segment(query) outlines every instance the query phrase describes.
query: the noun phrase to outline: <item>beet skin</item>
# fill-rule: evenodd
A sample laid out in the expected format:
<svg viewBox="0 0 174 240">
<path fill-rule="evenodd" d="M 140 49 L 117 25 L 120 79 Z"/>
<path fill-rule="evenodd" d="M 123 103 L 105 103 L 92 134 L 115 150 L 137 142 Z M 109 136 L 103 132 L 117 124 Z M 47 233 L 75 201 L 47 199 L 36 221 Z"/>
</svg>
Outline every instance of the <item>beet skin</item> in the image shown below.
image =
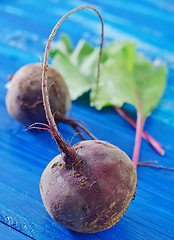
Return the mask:
<svg viewBox="0 0 174 240">
<path fill-rule="evenodd" d="M 41 88 L 42 72 L 42 67 L 41 63 L 37 63 L 33 64 L 29 64 L 24 66 L 17 71 L 12 77 L 10 81 L 10 87 L 8 90 L 6 98 L 6 105 L 9 113 L 20 122 L 26 125 L 29 125 L 37 122 L 42 123 L 47 123 L 47 122 L 43 105 L 42 92 Z M 70 96 L 67 86 L 65 82 L 59 73 L 53 68 L 50 65 L 48 68 L 48 85 L 50 101 L 51 109 L 57 123 L 59 122 L 59 116 L 65 116 L 68 112 L 70 108 L 71 103 Z"/>
<path fill-rule="evenodd" d="M 40 183 L 40 189 L 43 202 L 46 209 L 53 219 L 60 224 L 75 231 L 89 233 L 101 231 L 111 227 L 118 222 L 125 212 L 135 193 L 137 179 L 136 170 L 132 162 L 126 154 L 118 148 L 113 145 L 103 141 L 94 140 L 90 141 L 84 141 L 72 146 L 75 148 L 77 155 L 73 163 L 69 165 L 65 163 L 64 159 L 65 155 L 61 154 L 54 158 L 47 166 L 42 175 Z"/>
</svg>

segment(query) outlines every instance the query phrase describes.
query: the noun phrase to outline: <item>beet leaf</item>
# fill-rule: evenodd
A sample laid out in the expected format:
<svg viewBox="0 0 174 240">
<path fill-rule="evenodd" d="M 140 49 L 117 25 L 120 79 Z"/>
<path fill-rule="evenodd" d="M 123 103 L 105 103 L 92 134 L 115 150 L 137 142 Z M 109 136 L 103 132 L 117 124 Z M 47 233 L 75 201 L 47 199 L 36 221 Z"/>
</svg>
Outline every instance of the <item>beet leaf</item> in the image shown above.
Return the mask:
<svg viewBox="0 0 174 240">
<path fill-rule="evenodd" d="M 83 93 L 88 91 L 91 87 L 91 85 L 86 77 L 78 70 L 78 66 L 73 65 L 69 57 L 65 54 L 57 49 L 57 53 L 55 55 L 53 59 L 53 67 L 54 65 L 55 69 L 59 69 L 59 73 L 62 75 L 66 82 L 70 91 L 71 99 L 74 100 L 76 99 L 83 94 Z"/>
<path fill-rule="evenodd" d="M 99 50 L 99 49 L 93 47 L 83 40 L 80 40 L 73 52 L 69 41 L 60 40 L 64 42 L 64 46 L 61 44 L 54 50 L 50 53 L 53 57 L 53 65 L 60 73 L 64 78 L 69 88 L 72 99 L 73 101 L 91 88 L 90 97 L 91 104 L 99 110 L 107 106 L 112 106 L 120 108 L 126 103 L 133 105 L 135 107 L 137 114 L 135 142 L 133 156 L 133 162 L 136 167 L 138 163 L 139 155 L 143 130 L 146 118 L 148 117 L 159 102 L 163 94 L 165 87 L 167 70 L 166 66 L 162 64 L 155 68 L 152 63 L 143 56 L 136 53 L 135 48 L 135 43 L 127 41 L 121 42 L 112 42 L 103 50 L 101 64 L 100 81 L 96 90 L 96 72 Z M 150 142 L 152 138 L 146 138 Z"/>
</svg>

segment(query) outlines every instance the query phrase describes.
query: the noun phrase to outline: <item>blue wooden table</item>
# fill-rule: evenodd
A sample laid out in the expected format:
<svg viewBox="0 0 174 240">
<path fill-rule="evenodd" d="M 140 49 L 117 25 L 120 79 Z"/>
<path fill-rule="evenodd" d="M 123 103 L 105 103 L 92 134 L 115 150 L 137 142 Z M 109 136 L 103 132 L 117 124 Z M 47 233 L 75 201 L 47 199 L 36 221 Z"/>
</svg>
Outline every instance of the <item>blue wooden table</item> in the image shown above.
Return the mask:
<svg viewBox="0 0 174 240">
<path fill-rule="evenodd" d="M 140 161 L 157 160 L 161 166 L 174 167 L 174 161 L 174 78 L 174 0 L 132 0 L 128 1 L 118 0 L 91 0 L 83 1 L 77 0 L 73 1 L 67 0 L 44 0 L 40 1 L 30 0 L 0 0 L 0 240 L 20 240 L 35 239 L 39 240 L 58 239 L 82 239 L 89 240 L 94 239 L 113 240 L 165 240 L 174 239 L 174 172 L 147 167 L 138 167 L 138 185 L 135 199 L 130 205 L 122 219 L 114 226 L 108 230 L 94 234 L 82 234 L 71 231 L 54 222 L 47 213 L 42 203 L 39 191 L 39 183 L 42 172 L 50 160 L 58 154 L 57 147 L 48 132 L 24 132 L 25 127 L 12 118 L 7 112 L 5 102 L 7 77 L 25 64 L 40 61 L 39 56 L 43 57 L 45 43 L 54 25 L 69 9 L 85 4 L 92 4 L 100 10 L 105 22 L 105 43 L 115 40 L 132 39 L 138 43 L 138 50 L 142 52 L 152 60 L 159 58 L 167 63 L 169 70 L 166 91 L 160 104 L 147 121 L 145 129 L 161 143 L 167 153 L 163 157 L 158 154 L 143 139 L 141 151 Z M 73 103 L 69 116 L 79 119 L 86 123 L 89 129 L 100 139 L 111 142 L 122 149 L 131 157 L 133 149 L 135 133 L 134 129 L 128 124 L 109 107 L 99 112 L 88 106 L 88 95 L 86 97 Z M 82 37 L 94 45 L 98 44 L 100 33 L 100 23 L 96 15 L 88 10 L 84 10 L 74 15 L 62 25 L 57 36 L 62 32 L 68 33 L 72 38 L 74 45 Z M 66 140 L 70 141 L 74 133 L 72 129 L 61 123 L 58 128 Z M 73 139 L 72 144 L 81 140 L 76 135 Z"/>
</svg>

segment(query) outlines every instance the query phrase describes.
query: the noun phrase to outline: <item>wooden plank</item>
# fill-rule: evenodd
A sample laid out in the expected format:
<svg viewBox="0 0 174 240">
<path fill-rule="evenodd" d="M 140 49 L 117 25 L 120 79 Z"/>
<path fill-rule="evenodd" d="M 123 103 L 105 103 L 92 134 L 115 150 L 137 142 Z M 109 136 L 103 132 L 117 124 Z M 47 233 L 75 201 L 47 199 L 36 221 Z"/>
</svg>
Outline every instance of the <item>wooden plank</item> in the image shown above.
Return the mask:
<svg viewBox="0 0 174 240">
<path fill-rule="evenodd" d="M 24 234 L 18 231 L 14 228 L 10 227 L 7 225 L 1 222 L 0 223 L 0 239 L 5 240 L 25 240 L 34 239 L 32 238 L 31 237 Z"/>
<path fill-rule="evenodd" d="M 172 171 L 159 170 L 145 167 L 138 167 L 138 184 L 135 201 L 131 203 L 126 213 L 117 225 L 106 231 L 95 234 L 81 234 L 73 232 L 55 223 L 47 213 L 43 206 L 39 191 L 39 182 L 42 171 L 47 164 L 58 152 L 56 144 L 46 132 L 24 132 L 24 127 L 8 115 L 5 105 L 5 98 L 6 90 L 4 86 L 7 81 L 7 75 L 13 73 L 24 64 L 39 61 L 39 55 L 43 56 L 45 42 L 53 26 L 62 15 L 74 7 L 81 5 L 81 1 L 44 1 L 38 2 L 29 0 L 23 1 L 7 1 L 0 4 L 0 21 L 1 25 L 0 40 L 0 73 L 1 77 L 0 86 L 0 110 L 1 114 L 0 137 L 0 239 L 36 239 L 40 240 L 55 239 L 104 239 L 108 240 L 127 239 L 143 240 L 174 239 L 174 187 L 174 175 Z M 113 40 L 123 39 L 127 38 L 138 41 L 138 49 L 151 59 L 159 58 L 165 60 L 169 67 L 168 83 L 164 97 L 157 108 L 147 122 L 146 127 L 150 133 L 160 141 L 166 150 L 166 155 L 162 158 L 143 140 L 140 161 L 158 160 L 160 165 L 173 166 L 174 140 L 174 113 L 173 109 L 174 95 L 174 69 L 173 65 L 174 59 L 173 31 L 174 23 L 174 6 L 172 1 L 142 0 L 138 1 L 132 0 L 126 3 L 120 0 L 116 1 L 112 0 L 105 1 L 101 0 L 89 1 L 88 3 L 94 4 L 100 9 L 105 21 L 105 36 L 106 42 Z M 82 120 L 98 138 L 108 141 L 120 147 L 131 157 L 134 143 L 134 130 L 110 108 L 105 109 L 99 112 L 90 107 L 87 102 L 88 96 L 73 103 L 71 112 L 69 116 Z M 65 22 L 61 29 L 71 35 L 74 44 L 83 36 L 93 45 L 97 45 L 100 33 L 100 24 L 97 16 L 86 10 L 73 16 L 70 20 Z M 65 139 L 70 141 L 75 131 L 61 123 L 59 128 Z M 72 144 L 81 139 L 74 137 Z M 131 112 L 134 118 L 136 113 Z"/>
</svg>

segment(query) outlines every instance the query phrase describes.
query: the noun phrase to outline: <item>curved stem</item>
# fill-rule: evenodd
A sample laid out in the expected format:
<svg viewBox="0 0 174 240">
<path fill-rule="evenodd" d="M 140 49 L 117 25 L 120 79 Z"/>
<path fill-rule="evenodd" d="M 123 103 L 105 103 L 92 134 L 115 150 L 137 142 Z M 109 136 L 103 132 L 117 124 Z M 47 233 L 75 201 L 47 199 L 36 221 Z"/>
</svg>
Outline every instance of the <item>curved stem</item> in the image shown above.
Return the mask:
<svg viewBox="0 0 174 240">
<path fill-rule="evenodd" d="M 98 10 L 94 7 L 90 5 L 86 5 L 84 6 L 78 7 L 70 11 L 61 18 L 57 23 L 53 29 L 48 39 L 45 50 L 43 66 L 42 77 L 42 90 L 43 102 L 47 120 L 54 133 L 54 137 L 57 143 L 60 148 L 64 153 L 72 155 L 72 151 L 73 149 L 66 143 L 65 143 L 61 137 L 55 122 L 51 109 L 49 101 L 49 98 L 47 84 L 47 80 L 48 62 L 49 51 L 51 44 L 51 43 L 57 31 L 60 26 L 65 20 L 67 18 L 72 14 L 80 10 L 87 8 L 89 8 L 95 11 L 98 15 L 100 19 L 102 27 L 101 39 L 100 50 L 98 65 L 97 81 L 96 83 L 98 87 L 100 70 L 101 54 L 102 53 L 103 39 L 104 25 L 103 20 Z"/>
</svg>

